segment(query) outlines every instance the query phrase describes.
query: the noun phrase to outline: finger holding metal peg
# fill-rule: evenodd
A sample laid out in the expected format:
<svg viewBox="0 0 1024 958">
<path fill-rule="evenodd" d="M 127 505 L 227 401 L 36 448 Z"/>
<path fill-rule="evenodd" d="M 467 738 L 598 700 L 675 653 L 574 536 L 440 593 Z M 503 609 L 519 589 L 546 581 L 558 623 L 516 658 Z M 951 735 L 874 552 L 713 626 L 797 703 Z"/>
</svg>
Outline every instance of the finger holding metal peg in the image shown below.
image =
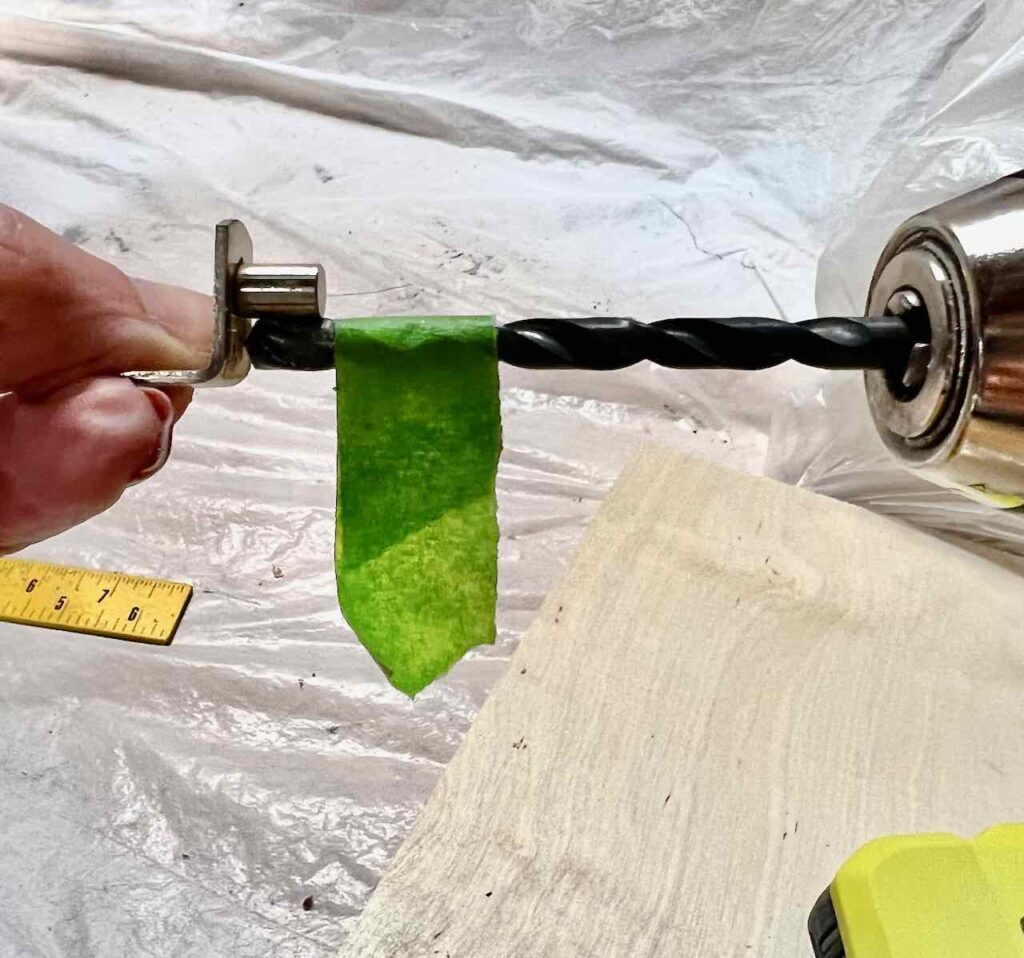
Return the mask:
<svg viewBox="0 0 1024 958">
<path fill-rule="evenodd" d="M 137 382 L 161 385 L 181 385 L 210 387 L 236 385 L 246 377 L 251 366 L 246 343 L 252 328 L 252 320 L 264 317 L 315 319 L 322 317 L 326 298 L 326 281 L 323 267 L 318 264 L 254 264 L 251 237 L 241 220 L 229 219 L 218 223 L 215 232 L 214 256 L 213 327 L 209 365 L 203 369 L 184 370 L 136 371 L 125 374 Z"/>
</svg>

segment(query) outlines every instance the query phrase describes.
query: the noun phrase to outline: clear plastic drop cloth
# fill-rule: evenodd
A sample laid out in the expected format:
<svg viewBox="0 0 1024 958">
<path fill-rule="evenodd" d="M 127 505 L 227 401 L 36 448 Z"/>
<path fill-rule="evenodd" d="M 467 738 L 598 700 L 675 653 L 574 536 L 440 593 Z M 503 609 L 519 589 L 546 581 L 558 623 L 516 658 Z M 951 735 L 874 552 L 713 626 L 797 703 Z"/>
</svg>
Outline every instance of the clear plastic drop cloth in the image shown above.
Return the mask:
<svg viewBox="0 0 1024 958">
<path fill-rule="evenodd" d="M 259 260 L 325 263 L 331 315 L 495 313 L 501 322 L 532 315 L 766 314 L 798 320 L 815 314 L 815 274 L 822 309 L 860 312 L 868 268 L 899 216 L 1021 165 L 1024 132 L 1014 107 L 1024 68 L 1020 3 L 832 0 L 210 0 L 180 5 L 137 0 L 0 0 L 0 197 L 134 275 L 209 289 L 213 224 L 228 216 L 248 224 Z M 413 702 L 392 690 L 340 619 L 333 580 L 334 402 L 331 374 L 254 373 L 240 387 L 202 392 L 179 428 L 171 464 L 100 518 L 26 553 L 42 559 L 191 581 L 197 594 L 175 643 L 167 650 L 0 624 L 0 956 L 318 956 L 339 954 L 349 929 L 620 468 L 642 442 L 657 442 L 754 473 L 766 471 L 934 525 L 953 502 L 877 456 L 855 380 L 790 365 L 761 373 L 677 372 L 644 365 L 614 373 L 501 371 L 505 447 L 499 475 L 500 581 L 498 644 L 476 652 Z M 969 512 L 961 527 L 1010 540 L 1004 517 Z"/>
<path fill-rule="evenodd" d="M 957 49 L 926 95 L 925 108 L 894 140 L 896 147 L 827 245 L 817 276 L 817 306 L 823 315 L 863 312 L 868 284 L 879 253 L 896 226 L 912 214 L 1024 167 L 1024 3 L 1009 0 L 989 4 L 980 23 Z M 859 374 L 832 376 L 823 388 L 799 386 L 780 409 L 773 426 L 768 470 L 776 476 L 914 523 L 941 534 L 979 541 L 1008 552 L 1024 554 L 1024 523 L 1018 513 L 997 511 L 951 490 L 939 488 L 904 469 L 887 453 L 871 422 Z"/>
</svg>

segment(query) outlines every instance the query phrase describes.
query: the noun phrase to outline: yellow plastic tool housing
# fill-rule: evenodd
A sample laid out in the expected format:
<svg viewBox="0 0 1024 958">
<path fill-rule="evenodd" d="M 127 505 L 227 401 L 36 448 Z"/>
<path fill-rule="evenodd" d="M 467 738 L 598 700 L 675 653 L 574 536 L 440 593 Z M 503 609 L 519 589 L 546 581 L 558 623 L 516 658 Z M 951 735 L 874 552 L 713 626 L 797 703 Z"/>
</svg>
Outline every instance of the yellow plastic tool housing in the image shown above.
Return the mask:
<svg viewBox="0 0 1024 958">
<path fill-rule="evenodd" d="M 991 828 L 970 841 L 948 834 L 887 837 L 870 842 L 857 851 L 838 871 L 830 890 L 846 958 L 1024 958 L 1024 824 L 1008 824 Z"/>
</svg>

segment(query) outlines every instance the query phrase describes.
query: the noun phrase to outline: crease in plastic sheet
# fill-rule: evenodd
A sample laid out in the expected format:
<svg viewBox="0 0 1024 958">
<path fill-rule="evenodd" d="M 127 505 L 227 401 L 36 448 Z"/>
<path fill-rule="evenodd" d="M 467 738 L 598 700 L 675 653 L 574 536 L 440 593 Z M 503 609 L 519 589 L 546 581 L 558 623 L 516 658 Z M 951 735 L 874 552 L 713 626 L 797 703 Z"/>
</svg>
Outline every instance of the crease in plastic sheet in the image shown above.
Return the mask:
<svg viewBox="0 0 1024 958">
<path fill-rule="evenodd" d="M 342 5 L 330 0 L 229 0 L 169 6 L 147 0 L 0 0 L 0 197 L 132 274 L 209 290 L 213 224 L 234 215 L 248 224 L 258 260 L 325 264 L 332 315 L 629 315 L 648 320 L 694 313 L 811 317 L 818 257 L 818 304 L 826 315 L 861 309 L 871 262 L 902 216 L 1022 165 L 1018 91 L 1024 87 L 1019 4 L 923 0 L 879 5 L 846 0 L 749 2 L 515 0 L 509 3 Z M 497 643 L 477 648 L 412 702 L 393 689 L 340 618 L 333 563 L 336 417 L 331 375 L 254 372 L 241 387 L 201 393 L 178 429 L 171 463 L 98 520 L 30 551 L 43 559 L 189 580 L 197 594 L 172 648 L 153 651 L 99 639 L 0 627 L 0 956 L 333 956 L 611 483 L 638 444 L 651 441 L 756 473 L 767 470 L 923 523 L 943 523 L 965 503 L 894 468 L 875 445 L 856 379 L 787 365 L 762 373 L 674 371 L 642 364 L 613 374 L 501 369 L 504 446 L 498 477 L 500 541 Z M 955 527 L 1002 544 L 1014 539 L 999 513 L 969 507 Z"/>
<path fill-rule="evenodd" d="M 449 669 L 473 646 L 494 642 L 498 543 L 495 484 L 500 446 L 497 355 L 493 317 L 387 317 L 356 319 L 335 324 L 338 461 L 336 562 L 339 600 L 347 622 L 396 688 L 413 697 Z"/>
</svg>

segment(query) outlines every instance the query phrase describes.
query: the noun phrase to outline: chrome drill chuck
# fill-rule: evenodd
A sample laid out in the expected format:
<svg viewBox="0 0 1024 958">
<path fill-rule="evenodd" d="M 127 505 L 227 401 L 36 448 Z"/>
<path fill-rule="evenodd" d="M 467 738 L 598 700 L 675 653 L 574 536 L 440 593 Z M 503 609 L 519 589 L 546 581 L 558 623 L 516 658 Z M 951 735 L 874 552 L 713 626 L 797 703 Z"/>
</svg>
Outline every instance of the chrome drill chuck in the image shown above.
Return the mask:
<svg viewBox="0 0 1024 958">
<path fill-rule="evenodd" d="M 917 214 L 901 225 L 888 243 L 876 267 L 867 302 L 867 315 L 899 315 L 914 329 L 917 341 L 904 372 L 870 369 L 864 374 L 869 405 L 881 438 L 902 461 L 934 481 L 982 494 L 987 500 L 1013 506 L 1024 500 L 1024 171 Z"/>
</svg>

